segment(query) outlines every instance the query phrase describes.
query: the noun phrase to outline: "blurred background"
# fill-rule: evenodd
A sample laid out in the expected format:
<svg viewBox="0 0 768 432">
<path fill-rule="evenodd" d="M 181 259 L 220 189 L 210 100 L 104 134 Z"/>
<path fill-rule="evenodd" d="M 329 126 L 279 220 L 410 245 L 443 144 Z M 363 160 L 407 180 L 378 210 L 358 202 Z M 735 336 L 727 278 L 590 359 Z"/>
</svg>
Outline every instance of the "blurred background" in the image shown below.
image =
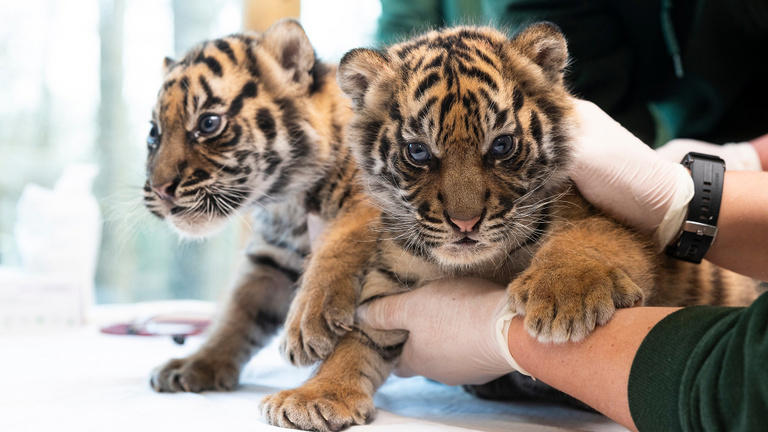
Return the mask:
<svg viewBox="0 0 768 432">
<path fill-rule="evenodd" d="M 39 303 L 44 295 L 59 302 L 71 296 L 62 292 L 61 299 L 52 293 L 70 289 L 40 275 L 53 266 L 65 272 L 79 266 L 95 274 L 92 298 L 98 303 L 123 303 L 162 299 L 217 299 L 230 284 L 246 234 L 237 222 L 207 241 L 181 241 L 171 229 L 145 211 L 141 202 L 148 123 L 161 78 L 161 63 L 164 56 L 180 56 L 199 41 L 249 29 L 262 30 L 280 16 L 299 16 L 321 59 L 336 62 L 347 49 L 371 44 L 380 7 L 378 0 L 270 1 L 226 0 L 2 0 L 0 4 L 0 221 L 0 325 L 17 325 L 19 320 L 41 321 L 53 318 L 28 311 L 22 303 Z M 77 187 L 50 191 L 69 167 L 68 176 Z M 73 321 L 73 315 L 66 312 L 59 320 Z M 44 188 L 24 191 L 31 182 Z M 92 168 L 99 170 L 89 187 Z M 88 303 L 90 293 L 80 293 Z M 66 217 L 73 220 L 72 226 L 64 223 Z M 41 285 L 48 288 L 35 294 Z M 98 203 L 98 215 L 92 209 Z"/>
<path fill-rule="evenodd" d="M 145 139 L 150 114 L 161 79 L 161 63 L 164 56 L 179 56 L 199 41 L 241 31 L 249 13 L 260 12 L 241 0 L 32 0 L 2 2 L 0 13 L 0 165 L 0 264 L 17 265 L 20 259 L 14 235 L 19 197 L 25 185 L 31 181 L 50 188 L 72 162 L 91 162 L 100 168 L 92 187 L 104 221 L 96 278 L 96 301 L 103 303 L 169 298 L 214 298 L 223 286 L 222 276 L 232 273 L 240 237 L 236 223 L 210 241 L 196 242 L 180 241 L 165 224 L 148 215 L 141 205 L 141 190 L 144 180 Z M 336 62 L 347 49 L 370 44 L 380 8 L 378 0 L 345 1 L 301 2 L 301 19 L 321 58 Z M 70 245 L 49 245 L 53 248 L 74 248 Z M 343 33 L 336 25 L 345 22 Z"/>
</svg>

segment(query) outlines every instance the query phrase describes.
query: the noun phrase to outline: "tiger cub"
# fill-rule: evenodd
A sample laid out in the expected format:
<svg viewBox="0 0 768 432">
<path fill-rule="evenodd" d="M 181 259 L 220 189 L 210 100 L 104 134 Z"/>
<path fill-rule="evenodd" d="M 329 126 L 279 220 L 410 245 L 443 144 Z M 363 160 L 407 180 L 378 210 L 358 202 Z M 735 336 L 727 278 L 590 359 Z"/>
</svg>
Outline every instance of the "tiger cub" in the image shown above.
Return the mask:
<svg viewBox="0 0 768 432">
<path fill-rule="evenodd" d="M 372 396 L 396 363 L 407 334 L 378 330 L 356 323 L 337 343 L 315 318 L 329 297 L 352 296 L 359 304 L 380 296 L 403 292 L 444 277 L 475 276 L 507 285 L 510 309 L 525 316 L 525 328 L 541 341 L 578 341 L 609 320 L 616 309 L 635 305 L 746 304 L 756 296 L 755 282 L 709 264 L 693 265 L 654 254 L 650 241 L 590 208 L 569 182 L 570 137 L 576 123 L 571 97 L 562 82 L 567 59 L 566 40 L 555 26 L 544 23 L 531 26 L 511 39 L 491 28 L 460 27 L 434 31 L 382 51 L 355 49 L 343 56 L 338 73 L 339 84 L 355 105 L 348 141 L 353 147 L 367 191 L 382 210 L 362 237 L 378 232 L 376 243 L 369 242 L 366 265 L 356 270 L 362 282 L 357 290 L 322 283 L 351 270 L 337 253 L 361 241 L 349 236 L 346 242 L 324 243 L 310 261 L 303 284 L 290 308 L 283 347 L 295 364 L 324 359 L 314 376 L 301 387 L 267 396 L 261 408 L 268 421 L 278 426 L 325 431 L 368 422 L 375 413 Z M 309 270 L 322 267 L 336 276 L 317 275 Z"/>
<path fill-rule="evenodd" d="M 242 366 L 265 344 L 283 322 L 309 250 L 307 215 L 315 215 L 324 220 L 343 219 L 347 208 L 363 196 L 354 181 L 358 171 L 348 146 L 343 145 L 343 128 L 351 114 L 349 103 L 336 84 L 334 69 L 318 61 L 304 31 L 296 21 L 281 21 L 262 34 L 238 34 L 200 44 L 178 61 L 166 59 L 164 81 L 159 92 L 148 138 L 147 179 L 144 189 L 145 207 L 186 236 L 198 237 L 213 233 L 238 212 L 252 213 L 253 234 L 241 274 L 227 306 L 209 338 L 200 349 L 189 357 L 171 360 L 152 372 L 151 387 L 162 392 L 217 390 L 230 390 L 237 385 Z M 339 309 L 354 310 L 354 299 L 339 299 Z"/>
</svg>

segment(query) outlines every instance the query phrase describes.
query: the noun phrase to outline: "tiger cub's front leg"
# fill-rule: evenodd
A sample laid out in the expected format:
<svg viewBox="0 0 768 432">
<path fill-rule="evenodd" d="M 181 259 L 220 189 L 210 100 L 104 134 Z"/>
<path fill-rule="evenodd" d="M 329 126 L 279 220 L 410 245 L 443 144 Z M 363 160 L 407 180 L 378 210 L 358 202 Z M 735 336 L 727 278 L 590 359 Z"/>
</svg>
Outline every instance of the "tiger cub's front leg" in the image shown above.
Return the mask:
<svg viewBox="0 0 768 432">
<path fill-rule="evenodd" d="M 262 413 L 270 424 L 282 427 L 318 431 L 337 431 L 352 425 L 369 423 L 375 415 L 373 396 L 378 387 L 386 380 L 401 349 L 402 343 L 390 348 L 382 348 L 368 336 L 359 330 L 353 330 L 342 337 L 332 354 L 319 368 L 316 375 L 299 388 L 282 391 L 264 398 L 261 404 Z"/>
<path fill-rule="evenodd" d="M 616 308 L 629 307 L 642 302 L 648 297 L 653 286 L 653 256 L 649 247 L 627 229 L 602 216 L 592 216 L 575 222 L 571 225 L 554 231 L 535 254 L 529 267 L 507 286 L 511 310 L 525 315 L 524 324 L 529 333 L 542 342 L 561 342 L 582 340 L 598 325 L 605 324 L 612 316 Z"/>
<path fill-rule="evenodd" d="M 299 217 L 274 214 L 266 214 L 261 226 L 257 225 L 253 243 L 249 248 L 245 269 L 213 331 L 201 348 L 188 357 L 170 360 L 153 371 L 150 384 L 158 392 L 198 392 L 206 390 L 231 391 L 238 383 L 241 369 L 256 352 L 265 345 L 283 323 L 299 274 L 303 260 L 309 248 L 305 222 Z"/>
<path fill-rule="evenodd" d="M 376 250 L 377 244 L 373 226 L 379 218 L 379 212 L 364 201 L 359 201 L 349 206 L 330 223 L 309 260 L 286 320 L 285 331 L 281 345 L 281 350 L 291 363 L 301 366 L 311 364 L 328 357 L 334 349 L 338 339 L 352 328 L 359 295 L 360 276 L 361 270 Z"/>
</svg>

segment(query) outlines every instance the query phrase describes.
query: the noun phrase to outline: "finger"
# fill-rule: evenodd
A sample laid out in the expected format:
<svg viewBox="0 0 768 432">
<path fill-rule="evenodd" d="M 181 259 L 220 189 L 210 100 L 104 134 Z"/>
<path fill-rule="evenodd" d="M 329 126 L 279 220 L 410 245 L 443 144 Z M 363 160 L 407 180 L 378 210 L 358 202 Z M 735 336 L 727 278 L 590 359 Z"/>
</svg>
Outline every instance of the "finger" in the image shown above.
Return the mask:
<svg viewBox="0 0 768 432">
<path fill-rule="evenodd" d="M 408 330 L 405 320 L 406 316 L 405 310 L 399 298 L 399 294 L 378 299 L 360 306 L 357 310 L 357 316 L 360 321 L 374 328 L 385 330 L 393 330 L 397 329 Z"/>
</svg>

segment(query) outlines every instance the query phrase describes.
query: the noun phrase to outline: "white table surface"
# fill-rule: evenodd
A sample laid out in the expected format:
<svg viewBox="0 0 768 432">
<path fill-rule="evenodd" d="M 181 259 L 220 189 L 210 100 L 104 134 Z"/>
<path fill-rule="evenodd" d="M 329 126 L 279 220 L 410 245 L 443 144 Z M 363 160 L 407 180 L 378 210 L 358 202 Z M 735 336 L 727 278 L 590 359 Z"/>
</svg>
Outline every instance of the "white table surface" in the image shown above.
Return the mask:
<svg viewBox="0 0 768 432">
<path fill-rule="evenodd" d="M 311 374 L 311 369 L 297 369 L 284 362 L 278 355 L 275 341 L 250 362 L 242 376 L 242 386 L 232 393 L 175 394 L 157 394 L 148 385 L 149 370 L 169 358 L 183 356 L 200 343 L 200 337 L 192 338 L 182 347 L 163 337 L 109 336 L 100 334 L 94 326 L 60 331 L 6 334 L 0 336 L 0 431 L 213 431 L 261 431 L 282 429 L 267 425 L 257 409 L 259 401 L 266 394 L 298 385 Z M 599 415 L 562 407 L 538 404 L 493 402 L 476 399 L 456 387 L 449 387 L 420 378 L 403 379 L 391 377 L 377 394 L 375 401 L 379 410 L 376 420 L 368 425 L 351 428 L 351 432 L 374 431 L 550 431 L 574 430 L 595 431 L 625 431 L 622 427 Z"/>
</svg>

